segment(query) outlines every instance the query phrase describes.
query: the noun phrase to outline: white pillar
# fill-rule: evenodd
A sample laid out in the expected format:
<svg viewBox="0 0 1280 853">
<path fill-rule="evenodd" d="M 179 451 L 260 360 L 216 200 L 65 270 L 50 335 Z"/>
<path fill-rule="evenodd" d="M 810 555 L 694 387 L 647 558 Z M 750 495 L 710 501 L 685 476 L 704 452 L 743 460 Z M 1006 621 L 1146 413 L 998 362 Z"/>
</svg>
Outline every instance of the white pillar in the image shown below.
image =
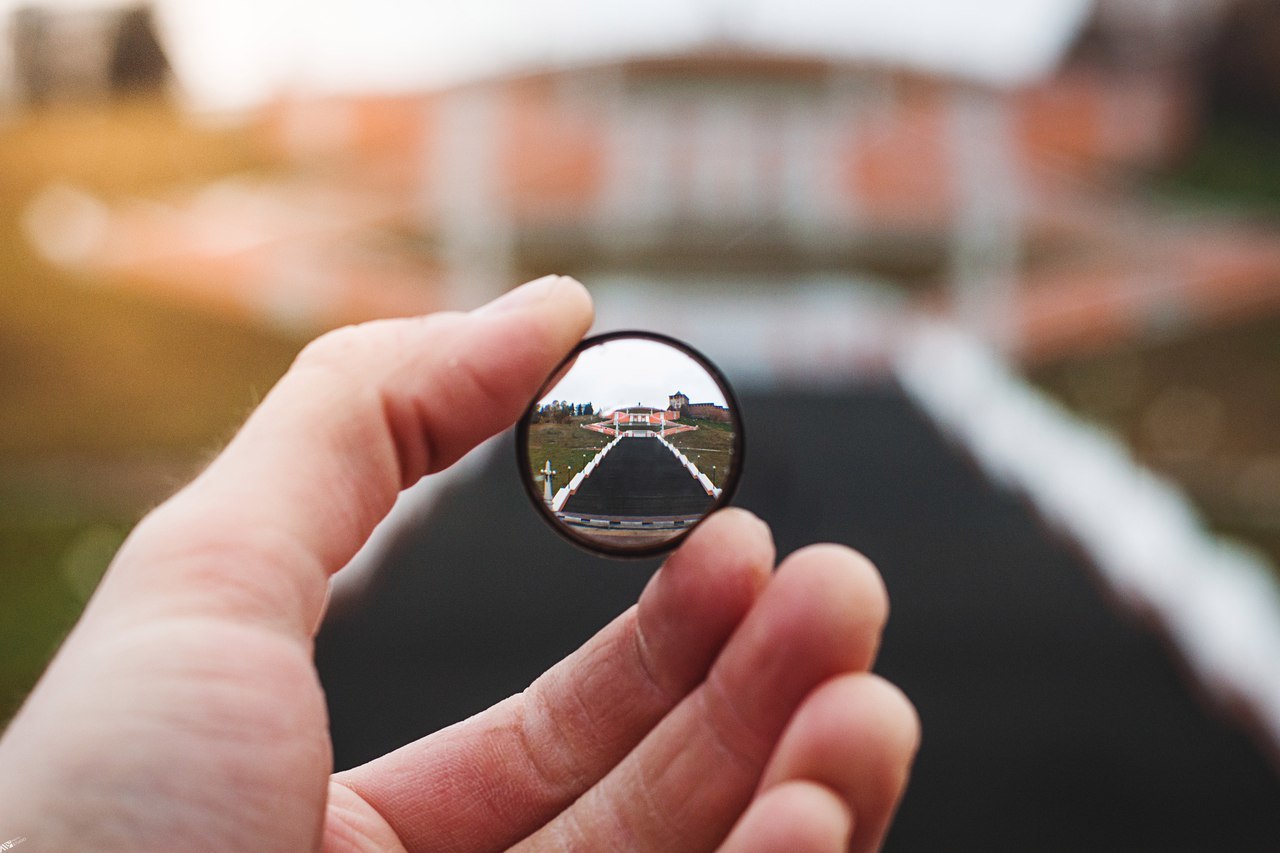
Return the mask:
<svg viewBox="0 0 1280 853">
<path fill-rule="evenodd" d="M 554 494 L 552 479 L 553 475 L 558 472 L 552 470 L 549 459 L 545 463 L 543 471 L 544 477 L 544 500 L 548 503 L 552 502 Z"/>
<path fill-rule="evenodd" d="M 952 214 L 951 295 L 954 314 L 959 324 L 998 348 L 1007 349 L 1015 345 L 1015 311 L 1022 250 L 1022 187 L 1017 140 L 1009 103 L 1004 94 L 992 91 L 959 92 L 952 98 L 949 137 L 955 206 Z"/>
<path fill-rule="evenodd" d="M 502 119 L 506 106 L 502 91 L 488 86 L 475 86 L 449 93 L 439 102 L 432 159 L 427 168 L 422 202 L 424 224 L 438 234 L 447 278 L 444 300 L 449 307 L 466 308 L 482 304 L 513 285 L 515 232 L 502 172 Z"/>
</svg>

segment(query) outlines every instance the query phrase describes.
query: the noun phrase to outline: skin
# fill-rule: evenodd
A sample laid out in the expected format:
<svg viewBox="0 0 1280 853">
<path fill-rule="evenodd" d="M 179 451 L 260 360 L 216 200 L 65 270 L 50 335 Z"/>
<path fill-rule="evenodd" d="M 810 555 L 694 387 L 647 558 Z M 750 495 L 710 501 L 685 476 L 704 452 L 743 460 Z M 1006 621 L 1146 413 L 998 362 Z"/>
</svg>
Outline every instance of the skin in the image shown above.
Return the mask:
<svg viewBox="0 0 1280 853">
<path fill-rule="evenodd" d="M 196 480 L 142 521 L 122 548 L 83 616 L 0 743 L 0 841 L 25 835 L 22 851 L 429 850 L 874 850 L 879 846 L 905 786 L 920 734 L 916 712 L 897 689 L 870 672 L 888 609 L 884 586 L 870 562 L 844 547 L 822 544 L 793 553 L 778 566 L 768 526 L 743 510 L 724 510 L 707 520 L 652 578 L 637 604 L 525 690 L 483 713 L 355 769 L 333 776 L 324 701 L 311 656 L 330 577 L 354 555 L 404 487 L 451 464 L 477 443 L 513 423 L 547 374 L 589 328 L 593 313 L 587 291 L 571 279 L 551 276 L 523 286 L 476 312 L 374 322 L 329 333 L 308 346 L 218 459 Z"/>
</svg>

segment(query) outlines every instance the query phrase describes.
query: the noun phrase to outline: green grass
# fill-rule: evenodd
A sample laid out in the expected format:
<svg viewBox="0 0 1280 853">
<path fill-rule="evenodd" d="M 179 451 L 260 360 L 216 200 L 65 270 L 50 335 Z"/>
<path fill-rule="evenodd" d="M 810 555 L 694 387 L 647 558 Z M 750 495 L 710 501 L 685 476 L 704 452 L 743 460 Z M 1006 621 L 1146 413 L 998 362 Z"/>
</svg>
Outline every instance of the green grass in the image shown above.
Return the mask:
<svg viewBox="0 0 1280 853">
<path fill-rule="evenodd" d="M 0 693 L 0 729 L 11 718 L 81 611 L 106 566 L 130 527 L 127 521 L 73 521 L 0 525 L 0 565 L 3 569 L 4 598 L 0 623 Z"/>
<path fill-rule="evenodd" d="M 1237 121 L 1218 119 L 1207 126 L 1196 146 L 1176 169 L 1155 181 L 1155 190 L 1177 201 L 1194 203 L 1200 206 L 1228 207 L 1275 215 L 1280 213 L 1280 135 Z"/>
<path fill-rule="evenodd" d="M 1138 461 L 1180 483 L 1213 530 L 1259 548 L 1280 568 L 1280 403 L 1280 316 L 1264 317 L 1075 359 L 1034 371 L 1031 379 L 1074 411 L 1118 434 L 1133 452 Z"/>
<path fill-rule="evenodd" d="M 702 429 L 714 430 L 733 433 L 734 429 L 733 424 L 725 422 L 699 418 L 686 417 L 677 420 L 676 423 L 698 427 Z"/>
<path fill-rule="evenodd" d="M 723 487 L 732 465 L 734 434 L 729 424 L 688 418 L 689 425 L 697 425 L 699 429 L 692 432 L 682 432 L 668 439 L 718 487 Z"/>
<path fill-rule="evenodd" d="M 582 428 L 582 424 L 596 421 L 595 417 L 573 418 L 568 424 L 541 423 L 530 426 L 528 446 L 531 475 L 541 487 L 543 466 L 549 459 L 554 472 L 553 485 L 556 490 L 567 484 L 599 451 L 613 439 L 609 436 Z"/>
</svg>

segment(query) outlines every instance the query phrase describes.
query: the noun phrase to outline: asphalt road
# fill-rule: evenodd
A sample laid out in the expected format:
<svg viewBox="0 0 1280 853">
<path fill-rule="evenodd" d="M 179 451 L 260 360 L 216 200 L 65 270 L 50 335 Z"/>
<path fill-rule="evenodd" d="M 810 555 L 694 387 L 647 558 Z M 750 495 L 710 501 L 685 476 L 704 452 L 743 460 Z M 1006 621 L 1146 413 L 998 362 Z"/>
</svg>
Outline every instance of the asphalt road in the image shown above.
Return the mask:
<svg viewBox="0 0 1280 853">
<path fill-rule="evenodd" d="M 689 516 L 703 514 L 710 508 L 714 500 L 684 468 L 670 451 L 658 440 L 651 438 L 623 438 L 604 458 L 591 475 L 583 480 L 577 493 L 569 497 L 562 511 L 587 515 L 610 516 Z"/>
<path fill-rule="evenodd" d="M 749 396 L 744 400 L 746 451 L 740 503 L 772 522 L 781 554 L 818 539 L 850 543 L 878 562 L 894 606 L 877 669 L 901 685 L 921 710 L 924 741 L 911 788 L 886 849 L 902 851 L 1272 851 L 1280 849 L 1280 780 L 1245 734 L 1216 718 L 1184 683 L 1158 638 L 1109 607 L 1077 549 L 1049 534 L 1020 500 L 989 485 L 893 387 L 873 387 L 815 396 Z M 329 697 L 337 765 L 350 766 L 473 713 L 518 689 L 634 601 L 656 562 L 613 562 L 580 552 L 549 530 L 527 502 L 512 451 L 442 500 L 432 523 L 397 544 L 380 584 L 360 606 L 333 614 L 318 639 L 318 662 Z"/>
</svg>

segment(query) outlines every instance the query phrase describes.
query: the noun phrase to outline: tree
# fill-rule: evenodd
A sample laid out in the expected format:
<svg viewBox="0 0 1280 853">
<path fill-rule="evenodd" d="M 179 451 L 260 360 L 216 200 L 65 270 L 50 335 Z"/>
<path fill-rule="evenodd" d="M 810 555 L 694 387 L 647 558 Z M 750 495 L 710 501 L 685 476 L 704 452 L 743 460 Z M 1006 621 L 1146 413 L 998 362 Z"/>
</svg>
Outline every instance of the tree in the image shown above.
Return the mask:
<svg viewBox="0 0 1280 853">
<path fill-rule="evenodd" d="M 161 91 L 170 71 L 169 62 L 157 35 L 152 10 L 146 6 L 139 5 L 124 12 L 120 18 L 109 66 L 109 79 L 112 92 L 119 94 Z"/>
</svg>

